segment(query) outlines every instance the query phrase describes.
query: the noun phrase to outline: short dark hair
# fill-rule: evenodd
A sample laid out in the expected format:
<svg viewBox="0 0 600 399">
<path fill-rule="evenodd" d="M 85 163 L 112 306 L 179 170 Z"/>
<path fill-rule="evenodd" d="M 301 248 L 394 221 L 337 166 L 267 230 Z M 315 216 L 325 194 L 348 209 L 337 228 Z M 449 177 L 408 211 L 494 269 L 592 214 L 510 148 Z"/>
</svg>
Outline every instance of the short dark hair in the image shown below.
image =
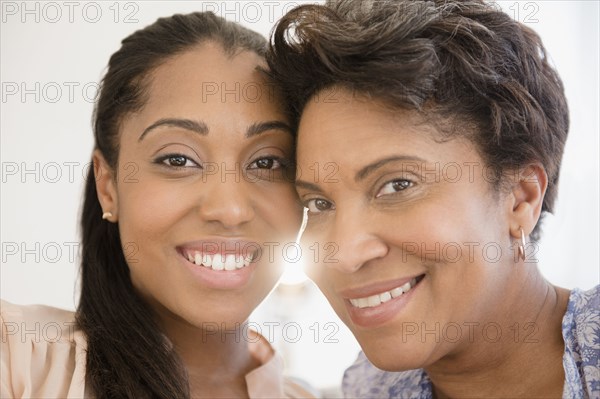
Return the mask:
<svg viewBox="0 0 600 399">
<path fill-rule="evenodd" d="M 560 165 L 569 126 L 568 109 L 561 80 L 549 63 L 540 37 L 532 30 L 483 0 L 439 0 L 431 1 L 409 0 L 339 0 L 320 5 L 303 5 L 292 10 L 279 21 L 273 33 L 267 58 L 273 78 L 283 88 L 293 120 L 297 123 L 307 102 L 323 89 L 339 86 L 365 95 L 391 107 L 418 110 L 429 120 L 437 119 L 472 128 L 468 129 L 449 129 L 448 136 L 465 135 L 473 142 L 489 168 L 493 169 L 500 182 L 504 173 L 532 162 L 542 163 L 548 175 L 548 186 L 541 213 L 552 212 L 557 193 Z M 539 238 L 539 221 L 530 236 L 534 241 Z"/>
</svg>

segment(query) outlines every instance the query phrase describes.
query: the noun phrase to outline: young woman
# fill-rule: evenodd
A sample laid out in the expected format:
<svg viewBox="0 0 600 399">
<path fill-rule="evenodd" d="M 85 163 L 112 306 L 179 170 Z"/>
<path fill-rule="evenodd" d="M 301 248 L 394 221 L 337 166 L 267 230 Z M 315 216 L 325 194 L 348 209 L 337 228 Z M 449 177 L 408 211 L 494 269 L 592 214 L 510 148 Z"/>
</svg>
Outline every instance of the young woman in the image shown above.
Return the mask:
<svg viewBox="0 0 600 399">
<path fill-rule="evenodd" d="M 276 283 L 280 273 L 278 254 L 263 250 L 266 243 L 292 241 L 300 225 L 301 211 L 288 169 L 294 155 L 294 135 L 279 98 L 265 72 L 266 40 L 256 33 L 207 12 L 164 18 L 124 39 L 121 48 L 111 57 L 95 109 L 93 167 L 87 179 L 81 220 L 82 236 L 81 294 L 76 314 L 42 306 L 2 305 L 2 397 L 81 397 L 114 398 L 258 397 L 311 396 L 308 392 L 282 378 L 282 362 L 264 338 L 246 328 L 245 320 Z M 55 327 L 57 334 L 26 334 L 38 325 Z M 252 100 L 232 94 L 232 90 L 251 92 Z"/>
<path fill-rule="evenodd" d="M 333 1 L 324 6 L 301 6 L 281 19 L 274 33 L 269 63 L 276 80 L 284 87 L 295 111 L 298 125 L 297 190 L 310 215 L 306 233 L 310 242 L 335 243 L 339 249 L 334 259 L 308 270 L 342 320 L 349 326 L 365 352 L 345 374 L 343 385 L 346 397 L 379 398 L 556 397 L 575 398 L 600 397 L 600 289 L 569 291 L 551 284 L 540 275 L 532 244 L 540 237 L 540 216 L 552 211 L 556 198 L 560 164 L 568 129 L 568 111 L 561 80 L 549 64 L 539 36 L 483 0 L 384 1 Z M 322 174 L 309 173 L 318 167 Z"/>
</svg>

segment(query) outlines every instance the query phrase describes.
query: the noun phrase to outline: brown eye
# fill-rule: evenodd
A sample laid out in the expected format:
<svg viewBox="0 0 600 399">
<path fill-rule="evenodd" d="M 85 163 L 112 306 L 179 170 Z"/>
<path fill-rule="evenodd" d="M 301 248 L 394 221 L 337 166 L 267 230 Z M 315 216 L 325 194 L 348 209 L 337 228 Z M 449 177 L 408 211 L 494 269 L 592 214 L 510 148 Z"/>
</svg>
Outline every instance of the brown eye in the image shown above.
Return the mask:
<svg viewBox="0 0 600 399">
<path fill-rule="evenodd" d="M 187 161 L 187 158 L 183 156 L 172 156 L 174 157 L 170 157 L 166 160 L 170 166 L 181 167 L 185 166 Z"/>
<path fill-rule="evenodd" d="M 270 169 L 273 167 L 274 161 L 275 160 L 271 159 L 263 158 L 265 159 L 261 159 L 256 162 L 258 168 L 265 169 Z"/>
<path fill-rule="evenodd" d="M 393 182 L 392 183 L 392 188 L 396 191 L 400 191 L 410 187 L 411 186 L 411 182 L 407 180 L 397 180 Z"/>
<path fill-rule="evenodd" d="M 273 157 L 266 157 L 258 159 L 250 164 L 248 168 L 251 169 L 262 169 L 269 170 L 280 169 L 284 166 L 284 162 L 280 159 Z"/>
<path fill-rule="evenodd" d="M 385 195 L 397 193 L 405 190 L 413 186 L 413 182 L 409 180 L 405 179 L 396 179 L 385 184 L 380 190 L 376 197 L 380 197 Z"/>
<path fill-rule="evenodd" d="M 323 199 L 318 198 L 316 199 L 309 200 L 306 204 L 307 209 L 308 208 L 311 213 L 317 213 L 326 211 L 332 209 L 333 205 L 332 203 Z"/>
<path fill-rule="evenodd" d="M 163 165 L 174 168 L 193 167 L 200 167 L 197 162 L 196 162 L 189 157 L 184 155 L 178 154 L 170 154 L 161 157 L 155 160 L 155 163 Z"/>
</svg>

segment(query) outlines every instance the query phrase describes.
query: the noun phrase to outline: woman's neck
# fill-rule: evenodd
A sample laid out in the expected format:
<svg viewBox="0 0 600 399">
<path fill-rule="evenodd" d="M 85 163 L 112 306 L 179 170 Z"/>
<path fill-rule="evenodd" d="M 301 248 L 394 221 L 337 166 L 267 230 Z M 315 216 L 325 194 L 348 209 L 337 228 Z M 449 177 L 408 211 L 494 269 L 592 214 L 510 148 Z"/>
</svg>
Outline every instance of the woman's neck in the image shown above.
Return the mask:
<svg viewBox="0 0 600 399">
<path fill-rule="evenodd" d="M 243 332 L 247 331 L 244 324 L 237 324 L 234 330 L 220 330 L 221 326 L 214 323 L 207 323 L 200 328 L 189 324 L 183 321 L 172 320 L 161 322 L 161 327 L 176 351 L 186 369 L 192 397 L 204 398 L 235 397 L 243 398 L 248 397 L 248 390 L 245 377 L 250 371 L 260 366 L 260 362 L 250 353 L 248 343 Z"/>
<path fill-rule="evenodd" d="M 495 323 L 489 334 L 478 334 L 475 339 L 455 353 L 444 357 L 426 369 L 434 387 L 435 398 L 498 397 L 561 397 L 564 380 L 564 373 L 562 362 L 564 347 L 562 336 L 562 319 L 567 307 L 569 292 L 551 285 L 545 281 L 535 266 L 521 266 L 519 283 L 508 289 L 501 304 L 479 327 Z"/>
</svg>

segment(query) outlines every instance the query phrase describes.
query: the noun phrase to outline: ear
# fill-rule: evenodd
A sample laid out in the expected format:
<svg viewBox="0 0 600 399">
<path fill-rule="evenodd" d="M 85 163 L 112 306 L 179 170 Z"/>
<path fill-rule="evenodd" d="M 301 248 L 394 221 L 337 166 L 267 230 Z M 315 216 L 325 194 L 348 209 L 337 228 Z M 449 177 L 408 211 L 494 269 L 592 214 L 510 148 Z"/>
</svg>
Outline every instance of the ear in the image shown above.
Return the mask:
<svg viewBox="0 0 600 399">
<path fill-rule="evenodd" d="M 521 227 L 524 231 L 525 235 L 529 235 L 537 223 L 539 219 L 548 182 L 548 178 L 544 168 L 541 164 L 535 163 L 520 169 L 515 173 L 515 180 L 512 189 L 512 195 L 513 201 L 510 222 L 510 232 L 513 237 L 517 239 L 521 239 Z"/>
<path fill-rule="evenodd" d="M 113 169 L 108 164 L 100 151 L 96 149 L 93 153 L 93 161 L 95 180 L 98 199 L 104 213 L 109 212 L 113 215 L 106 218 L 109 222 L 116 222 L 118 219 L 118 199 L 115 175 Z"/>
</svg>

